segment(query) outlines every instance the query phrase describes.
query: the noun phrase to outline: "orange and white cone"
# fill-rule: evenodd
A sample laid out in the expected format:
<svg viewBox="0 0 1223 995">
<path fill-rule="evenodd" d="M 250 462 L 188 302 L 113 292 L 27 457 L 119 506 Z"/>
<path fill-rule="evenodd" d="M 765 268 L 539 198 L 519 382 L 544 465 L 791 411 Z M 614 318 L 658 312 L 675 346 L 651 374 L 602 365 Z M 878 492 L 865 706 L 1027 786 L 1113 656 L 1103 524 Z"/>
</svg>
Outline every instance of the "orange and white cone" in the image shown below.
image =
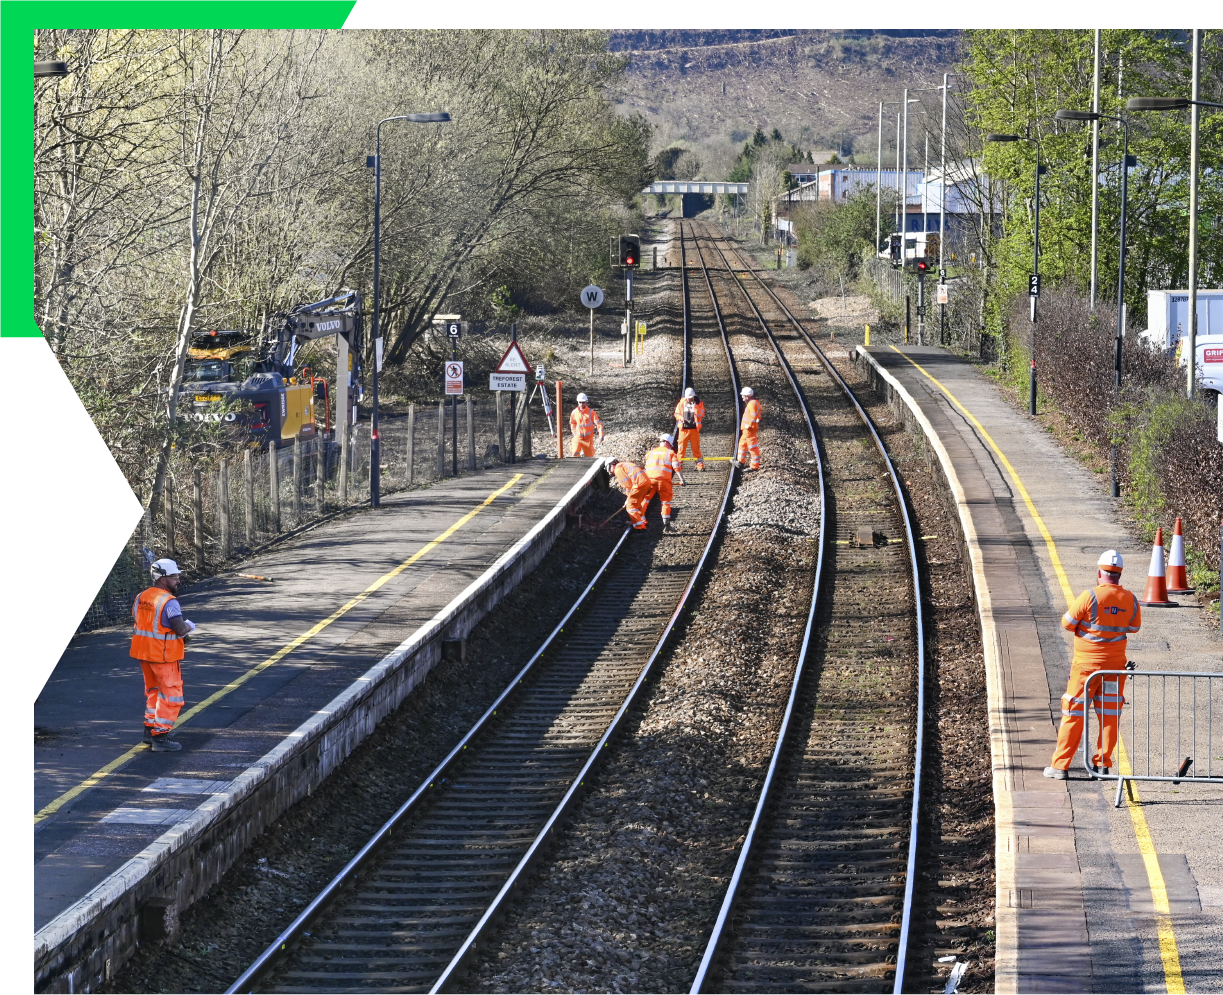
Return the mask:
<svg viewBox="0 0 1223 995">
<path fill-rule="evenodd" d="M 1188 584 L 1182 528 L 1182 519 L 1177 517 L 1171 543 L 1167 568 L 1167 585 L 1168 593 L 1185 594 L 1191 594 L 1195 590 Z"/>
<path fill-rule="evenodd" d="M 1144 596 L 1139 602 L 1142 606 L 1153 607 L 1158 606 L 1173 607 L 1178 605 L 1168 599 L 1165 571 L 1162 528 L 1158 528 L 1154 544 L 1148 574 Z"/>
</svg>

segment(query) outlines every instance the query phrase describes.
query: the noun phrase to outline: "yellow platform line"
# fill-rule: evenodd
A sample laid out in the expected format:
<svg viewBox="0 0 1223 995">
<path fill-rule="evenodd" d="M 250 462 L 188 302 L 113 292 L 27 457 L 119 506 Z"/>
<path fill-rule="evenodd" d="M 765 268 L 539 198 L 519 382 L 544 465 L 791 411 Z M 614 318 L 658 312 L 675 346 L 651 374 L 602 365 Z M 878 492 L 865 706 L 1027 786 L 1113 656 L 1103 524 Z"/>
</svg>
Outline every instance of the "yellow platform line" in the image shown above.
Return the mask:
<svg viewBox="0 0 1223 995">
<path fill-rule="evenodd" d="M 269 657 L 179 716 L 175 728 L 187 721 L 281 660 L 356 607 L 459 530 L 496 499 L 516 485 L 525 476 L 518 472 L 507 483 L 490 494 L 478 505 L 396 567 L 382 576 L 327 617 L 286 644 Z M 68 802 L 99 783 L 145 748 L 145 744 L 138 744 L 119 756 L 38 811 L 33 819 L 36 824 L 56 812 Z"/>
<path fill-rule="evenodd" d="M 1143 858 L 1153 903 L 1158 941 L 1164 970 L 1166 987 L 1169 995 L 1182 995 L 1185 991 L 1178 950 L 1171 918 L 1166 886 L 1151 833 L 1140 804 L 1140 798 L 1135 788 L 1132 800 L 1127 797 L 1127 805 L 1140 852 Z M 1074 600 L 1073 592 L 1063 568 L 1053 539 L 1036 509 L 1016 470 L 979 421 L 939 380 L 895 346 L 891 346 L 935 385 L 974 425 L 1002 462 L 1016 486 L 1045 541 L 1068 607 Z M 1124 775 L 1132 774 L 1122 737 L 1118 734 L 1118 771 Z"/>
</svg>

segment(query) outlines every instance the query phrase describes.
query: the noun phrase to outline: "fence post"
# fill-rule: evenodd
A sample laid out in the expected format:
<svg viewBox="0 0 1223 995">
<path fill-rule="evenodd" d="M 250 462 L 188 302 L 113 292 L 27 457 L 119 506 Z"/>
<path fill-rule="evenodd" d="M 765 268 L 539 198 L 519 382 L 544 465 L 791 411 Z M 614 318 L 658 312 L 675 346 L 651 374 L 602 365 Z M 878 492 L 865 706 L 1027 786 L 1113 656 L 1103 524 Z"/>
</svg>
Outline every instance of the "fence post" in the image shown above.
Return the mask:
<svg viewBox="0 0 1223 995">
<path fill-rule="evenodd" d="M 409 404 L 407 437 L 407 486 L 410 487 L 414 484 L 414 455 L 415 421 L 416 407 L 414 402 Z"/>
<path fill-rule="evenodd" d="M 200 468 L 194 468 L 193 473 L 193 541 L 195 565 L 196 571 L 202 573 L 204 569 L 204 535 L 203 512 L 202 476 Z"/>
<path fill-rule="evenodd" d="M 301 511 L 302 485 L 302 453 L 300 436 L 294 438 L 293 451 L 292 478 L 292 509 L 295 526 L 300 524 L 302 518 Z"/>
<path fill-rule="evenodd" d="M 277 535 L 281 529 L 281 513 L 279 480 L 278 451 L 274 441 L 269 444 L 268 452 L 269 488 L 271 523 L 270 524 L 272 534 Z"/>
<path fill-rule="evenodd" d="M 562 405 L 563 393 L 563 381 L 557 379 L 556 384 L 556 406 L 555 404 L 556 419 L 557 459 L 564 459 L 563 444 L 563 409 Z"/>
<path fill-rule="evenodd" d="M 446 475 L 445 470 L 445 399 L 439 400 L 438 415 L 437 460 L 437 471 L 439 480 L 444 479 Z"/>
<path fill-rule="evenodd" d="M 348 422 L 348 414 L 346 410 L 340 427 L 341 447 L 338 485 L 339 489 L 338 502 L 341 507 L 345 507 L 348 502 L 348 481 L 350 445 L 350 426 Z"/>
<path fill-rule="evenodd" d="M 906 292 L 905 299 L 905 313 L 904 340 L 905 344 L 909 344 L 910 334 L 911 308 L 911 295 Z"/>
<path fill-rule="evenodd" d="M 321 516 L 325 514 L 326 508 L 325 493 L 326 471 L 326 448 L 325 439 L 316 435 L 315 442 L 316 457 L 315 455 L 316 477 L 315 487 L 316 495 L 316 515 Z"/>
<path fill-rule="evenodd" d="M 167 474 L 164 485 L 164 509 L 166 536 L 166 544 L 167 554 L 170 558 L 174 558 L 176 553 L 175 534 L 175 520 L 174 497 L 172 478 Z"/>
<path fill-rule="evenodd" d="M 498 456 L 501 462 L 505 462 L 507 458 L 507 453 L 505 435 L 505 427 L 503 393 L 502 391 L 495 392 L 496 402 L 496 419 L 498 438 Z"/>
<path fill-rule="evenodd" d="M 532 458 L 531 420 L 530 411 L 530 395 L 523 393 L 526 399 L 523 412 L 523 440 L 522 453 L 524 461 Z"/>
<path fill-rule="evenodd" d="M 222 562 L 229 559 L 231 549 L 229 467 L 227 458 L 222 458 L 218 475 L 218 493 L 217 497 L 221 552 Z"/>
<path fill-rule="evenodd" d="M 253 457 L 249 448 L 244 451 L 245 492 L 244 496 L 246 527 L 246 544 L 248 548 L 252 548 L 254 544 L 255 526 L 254 479 Z"/>
<path fill-rule="evenodd" d="M 474 409 L 474 403 L 472 395 L 469 392 L 466 396 L 467 434 L 469 454 L 469 471 L 475 471 L 477 467 L 477 459 L 475 446 Z"/>
</svg>

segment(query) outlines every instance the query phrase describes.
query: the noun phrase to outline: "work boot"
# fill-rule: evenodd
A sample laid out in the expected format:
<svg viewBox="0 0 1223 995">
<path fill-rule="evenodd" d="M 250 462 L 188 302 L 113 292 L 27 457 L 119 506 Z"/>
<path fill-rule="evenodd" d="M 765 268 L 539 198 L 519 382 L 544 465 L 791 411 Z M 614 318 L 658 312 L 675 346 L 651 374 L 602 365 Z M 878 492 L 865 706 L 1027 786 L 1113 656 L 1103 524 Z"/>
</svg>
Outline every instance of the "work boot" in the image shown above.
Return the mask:
<svg viewBox="0 0 1223 995">
<path fill-rule="evenodd" d="M 1111 767 L 1104 767 L 1102 768 L 1096 764 L 1092 764 L 1091 767 L 1092 771 L 1097 774 L 1102 773 L 1105 775 L 1111 775 Z"/>
<path fill-rule="evenodd" d="M 664 531 L 671 531 L 673 528 L 670 518 L 663 518 L 663 525 Z"/>
<path fill-rule="evenodd" d="M 1067 771 L 1050 766 L 1043 769 L 1043 776 L 1057 780 L 1067 780 L 1069 776 Z"/>
<path fill-rule="evenodd" d="M 731 460 L 731 465 L 742 470 L 745 468 L 745 464 L 737 459 L 733 459 L 735 460 Z"/>
<path fill-rule="evenodd" d="M 638 523 L 633 526 L 634 530 L 643 531 L 647 529 L 647 525 L 644 521 Z"/>
<path fill-rule="evenodd" d="M 143 732 L 142 743 L 148 745 L 152 745 L 152 734 L 150 726 L 143 726 Z"/>
<path fill-rule="evenodd" d="M 703 461 L 699 461 L 696 466 L 697 472 L 705 472 L 706 468 Z"/>
<path fill-rule="evenodd" d="M 169 738 L 169 734 L 151 735 L 151 752 L 172 752 L 182 750 L 182 744 Z"/>
</svg>

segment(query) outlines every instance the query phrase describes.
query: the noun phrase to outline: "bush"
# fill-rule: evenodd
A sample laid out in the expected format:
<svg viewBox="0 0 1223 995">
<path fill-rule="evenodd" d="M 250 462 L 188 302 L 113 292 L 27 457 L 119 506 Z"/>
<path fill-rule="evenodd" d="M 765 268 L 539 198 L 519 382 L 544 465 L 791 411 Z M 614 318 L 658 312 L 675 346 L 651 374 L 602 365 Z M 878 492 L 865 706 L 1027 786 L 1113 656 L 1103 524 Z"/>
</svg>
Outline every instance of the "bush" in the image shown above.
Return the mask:
<svg viewBox="0 0 1223 995">
<path fill-rule="evenodd" d="M 873 188 L 867 188 L 855 194 L 846 201 L 838 203 L 827 201 L 805 202 L 792 213 L 798 240 L 798 261 L 801 268 L 820 266 L 836 271 L 850 278 L 856 278 L 863 250 L 874 244 L 876 228 L 876 200 Z"/>
</svg>

